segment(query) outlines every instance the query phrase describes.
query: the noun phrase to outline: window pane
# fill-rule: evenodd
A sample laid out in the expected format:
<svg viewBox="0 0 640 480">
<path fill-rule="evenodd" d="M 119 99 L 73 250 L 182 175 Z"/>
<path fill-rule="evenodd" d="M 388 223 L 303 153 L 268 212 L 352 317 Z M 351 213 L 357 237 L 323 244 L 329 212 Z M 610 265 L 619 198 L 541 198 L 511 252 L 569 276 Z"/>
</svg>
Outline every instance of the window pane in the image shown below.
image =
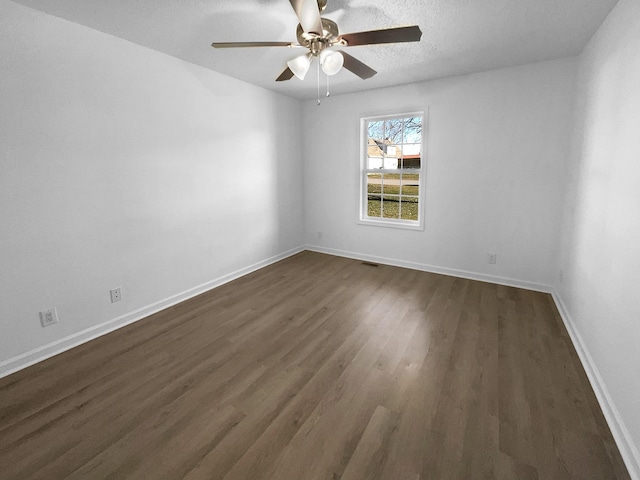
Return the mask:
<svg viewBox="0 0 640 480">
<path fill-rule="evenodd" d="M 383 119 L 378 121 L 370 121 L 367 126 L 368 132 L 368 137 L 376 140 L 383 141 L 385 137 L 384 132 L 384 123 Z"/>
<path fill-rule="evenodd" d="M 402 168 L 411 169 L 419 169 L 421 165 L 421 144 L 406 144 L 402 146 Z"/>
<path fill-rule="evenodd" d="M 382 204 L 383 210 L 382 214 L 383 218 L 396 218 L 396 219 L 400 217 L 399 210 L 400 212 L 400 197 L 396 195 L 389 195 L 385 194 L 383 197 L 383 202 Z"/>
<path fill-rule="evenodd" d="M 408 200 L 412 200 L 411 197 L 407 200 L 404 196 L 401 205 L 401 218 L 404 220 L 411 220 L 418 221 L 418 210 L 419 204 L 416 196 L 415 201 L 406 201 Z"/>
<path fill-rule="evenodd" d="M 384 142 L 378 140 L 374 137 L 369 136 L 367 140 L 367 164 L 366 168 L 371 169 L 378 169 L 383 167 L 384 147 Z"/>
<path fill-rule="evenodd" d="M 368 196 L 375 195 L 380 195 L 382 191 L 382 174 L 373 174 L 369 173 L 367 176 L 367 192 Z"/>
<path fill-rule="evenodd" d="M 400 192 L 400 174 L 382 174 L 382 192 L 386 195 L 398 195 Z"/>
<path fill-rule="evenodd" d="M 382 169 L 383 167 L 383 157 L 369 156 L 367 158 L 367 164 L 366 168 L 369 169 Z"/>
<path fill-rule="evenodd" d="M 402 143 L 421 143 L 422 125 L 422 117 L 410 117 L 403 119 L 403 132 Z"/>
<path fill-rule="evenodd" d="M 389 143 L 384 146 L 384 153 L 386 157 L 393 158 L 397 158 L 401 157 L 402 149 L 402 144 L 397 144 Z"/>
<path fill-rule="evenodd" d="M 400 193 L 404 196 L 407 195 L 412 195 L 417 196 L 419 193 L 419 174 L 402 174 L 402 184 Z"/>
<path fill-rule="evenodd" d="M 372 197 L 369 197 L 367 203 L 367 215 L 370 217 L 380 217 L 381 215 L 381 201 L 378 199 L 372 199 Z"/>
<path fill-rule="evenodd" d="M 395 144 L 385 144 L 384 165 L 384 169 L 396 169 L 401 168 L 400 161 L 401 163 L 402 150 L 402 146 Z"/>
<path fill-rule="evenodd" d="M 392 144 L 397 144 L 402 143 L 403 133 L 403 119 L 399 118 L 400 119 L 390 119 L 385 121 L 384 141 L 385 140 Z"/>
<path fill-rule="evenodd" d="M 370 172 L 367 176 L 367 215 L 371 217 L 380 217 L 381 215 L 382 180 L 382 174 L 372 174 Z"/>
</svg>

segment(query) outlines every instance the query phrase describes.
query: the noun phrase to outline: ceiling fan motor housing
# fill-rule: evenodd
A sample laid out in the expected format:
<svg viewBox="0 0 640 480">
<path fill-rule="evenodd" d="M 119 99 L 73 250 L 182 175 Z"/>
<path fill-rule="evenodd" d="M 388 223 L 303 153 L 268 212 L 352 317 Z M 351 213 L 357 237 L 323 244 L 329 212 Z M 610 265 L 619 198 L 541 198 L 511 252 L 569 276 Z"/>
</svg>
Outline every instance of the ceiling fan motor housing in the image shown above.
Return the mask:
<svg viewBox="0 0 640 480">
<path fill-rule="evenodd" d="M 337 25 L 334 21 L 325 18 L 321 18 L 323 30 L 322 35 L 311 32 L 305 32 L 300 24 L 298 25 L 296 33 L 299 44 L 308 48 L 314 56 L 318 56 L 323 50 L 337 43 L 342 45 L 342 41 L 339 38 L 339 30 Z"/>
</svg>

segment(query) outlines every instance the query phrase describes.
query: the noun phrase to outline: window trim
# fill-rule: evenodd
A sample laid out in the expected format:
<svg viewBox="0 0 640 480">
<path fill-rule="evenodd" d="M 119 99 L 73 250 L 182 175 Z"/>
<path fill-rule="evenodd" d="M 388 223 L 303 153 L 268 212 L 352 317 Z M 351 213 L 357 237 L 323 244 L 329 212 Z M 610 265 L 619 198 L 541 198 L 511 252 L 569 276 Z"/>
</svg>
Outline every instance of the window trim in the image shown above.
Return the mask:
<svg viewBox="0 0 640 480">
<path fill-rule="evenodd" d="M 425 140 L 427 120 L 426 109 L 422 111 L 412 111 L 378 115 L 371 115 L 360 118 L 360 132 L 359 136 L 360 148 L 360 158 L 358 175 L 360 187 L 359 186 L 358 217 L 357 224 L 362 225 L 421 231 L 425 229 L 424 213 L 426 182 L 426 163 Z M 371 170 L 367 168 L 368 139 L 367 122 L 373 121 L 420 116 L 422 120 L 422 132 L 420 144 L 421 159 L 419 172 L 420 182 L 418 194 L 418 220 L 387 219 L 380 217 L 370 217 L 366 215 L 368 205 L 366 197 L 367 189 L 367 174 Z M 384 169 L 384 173 L 406 173 L 406 169 Z"/>
</svg>

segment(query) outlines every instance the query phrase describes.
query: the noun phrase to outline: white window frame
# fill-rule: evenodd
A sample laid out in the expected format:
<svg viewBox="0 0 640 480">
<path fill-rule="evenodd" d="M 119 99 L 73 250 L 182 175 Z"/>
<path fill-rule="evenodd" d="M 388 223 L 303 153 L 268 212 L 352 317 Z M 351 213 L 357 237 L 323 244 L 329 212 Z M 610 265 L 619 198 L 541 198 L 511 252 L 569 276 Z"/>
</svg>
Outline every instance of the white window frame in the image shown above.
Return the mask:
<svg viewBox="0 0 640 480">
<path fill-rule="evenodd" d="M 424 230 L 424 213 L 426 182 L 426 166 L 425 137 L 427 132 L 426 125 L 427 116 L 425 111 L 414 111 L 412 112 L 404 112 L 382 115 L 368 116 L 360 119 L 360 162 L 359 177 L 360 181 L 359 198 L 359 211 L 358 224 L 414 230 Z M 422 117 L 422 131 L 420 145 L 420 170 L 413 169 L 409 172 L 405 169 L 367 169 L 368 145 L 368 135 L 367 122 L 414 117 Z M 418 221 L 411 220 L 395 219 L 368 216 L 368 198 L 367 173 L 419 173 L 418 204 Z"/>
</svg>

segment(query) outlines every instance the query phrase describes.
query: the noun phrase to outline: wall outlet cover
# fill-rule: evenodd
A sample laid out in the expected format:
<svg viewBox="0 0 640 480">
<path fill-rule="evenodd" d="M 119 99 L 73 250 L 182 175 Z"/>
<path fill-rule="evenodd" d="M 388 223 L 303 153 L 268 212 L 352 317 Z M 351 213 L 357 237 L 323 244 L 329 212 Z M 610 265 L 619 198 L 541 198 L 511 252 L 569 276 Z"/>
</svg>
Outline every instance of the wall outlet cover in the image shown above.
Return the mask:
<svg viewBox="0 0 640 480">
<path fill-rule="evenodd" d="M 58 322 L 58 318 L 56 308 L 40 312 L 40 318 L 42 327 L 46 327 Z"/>
<path fill-rule="evenodd" d="M 110 293 L 111 303 L 115 303 L 121 301 L 121 289 L 122 288 L 119 287 L 112 289 L 111 288 Z"/>
</svg>

